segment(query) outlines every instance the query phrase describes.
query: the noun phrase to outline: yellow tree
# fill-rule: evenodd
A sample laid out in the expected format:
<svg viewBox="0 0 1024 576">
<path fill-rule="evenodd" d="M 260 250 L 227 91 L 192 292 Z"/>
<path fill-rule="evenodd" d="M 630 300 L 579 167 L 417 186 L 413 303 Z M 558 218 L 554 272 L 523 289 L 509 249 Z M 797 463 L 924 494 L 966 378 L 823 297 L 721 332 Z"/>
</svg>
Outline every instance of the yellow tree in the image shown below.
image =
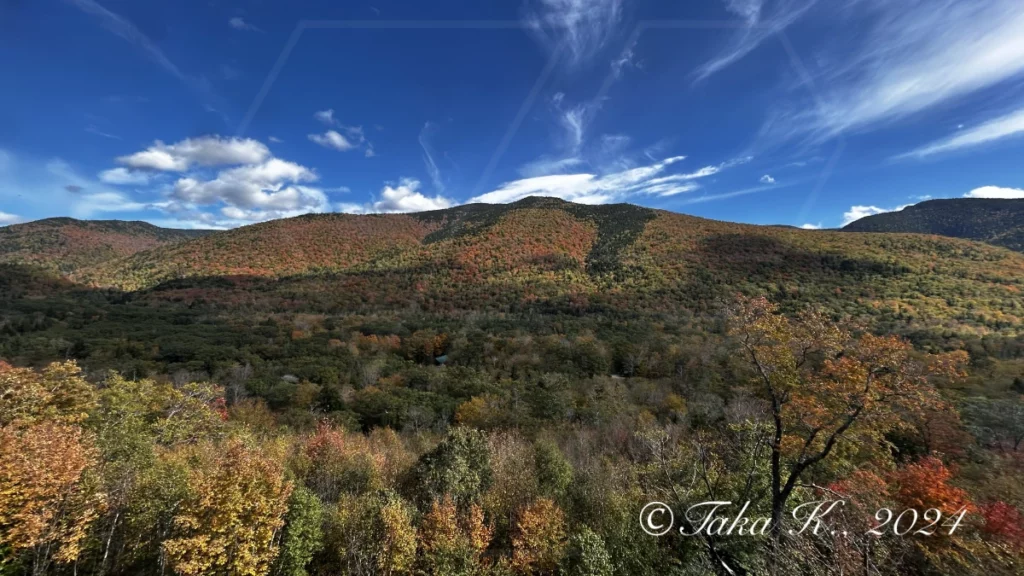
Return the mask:
<svg viewBox="0 0 1024 576">
<path fill-rule="evenodd" d="M 460 523 L 458 509 L 451 496 L 445 496 L 442 500 L 433 502 L 431 508 L 424 516 L 420 531 L 420 539 L 426 572 L 439 576 L 473 574 L 479 571 L 482 555 L 490 543 L 494 530 L 485 524 L 483 510 L 478 504 L 471 505 Z"/>
<path fill-rule="evenodd" d="M 414 511 L 411 505 L 396 494 L 385 490 L 360 496 L 342 495 L 335 512 L 333 542 L 334 551 L 342 558 L 348 574 L 361 576 L 376 575 L 386 576 L 411 573 L 416 554 L 416 531 L 412 523 Z"/>
<path fill-rule="evenodd" d="M 81 371 L 74 362 L 53 363 L 38 372 L 30 369 L 15 368 L 0 360 L 0 425 L 7 425 L 16 421 L 24 425 L 40 420 L 59 420 L 70 423 L 80 423 L 88 416 L 88 412 L 95 406 L 96 396 L 94 388 L 81 377 Z"/>
<path fill-rule="evenodd" d="M 11 424 L 0 428 L 0 548 L 8 548 L 14 555 L 33 550 L 33 573 L 42 573 L 51 559 L 63 563 L 72 562 L 78 557 L 82 540 L 103 506 L 103 495 L 91 489 L 93 485 L 84 478 L 87 470 L 96 465 L 96 453 L 80 427 L 57 422 L 43 422 L 21 428 Z"/>
<path fill-rule="evenodd" d="M 191 497 L 183 503 L 181 511 L 173 520 L 178 536 L 164 542 L 164 550 L 175 572 L 187 576 L 212 575 L 239 576 L 253 576 L 266 574 L 277 554 L 276 535 L 283 525 L 292 485 L 284 479 L 282 467 L 277 460 L 247 446 L 241 440 L 229 440 L 225 446 L 209 448 L 219 452 L 208 462 L 193 470 L 190 480 Z"/>
<path fill-rule="evenodd" d="M 95 390 L 81 377 L 79 368 L 72 362 L 55 363 L 40 371 L 15 368 L 0 361 L 0 548 L 8 549 L 12 558 L 32 550 L 32 572 L 41 573 L 51 561 L 66 563 L 76 560 L 88 529 L 103 507 L 105 497 L 97 490 L 90 472 L 97 464 L 97 455 L 91 438 L 79 426 L 95 403 Z"/>
<path fill-rule="evenodd" d="M 851 441 L 863 446 L 878 445 L 887 433 L 909 425 L 911 417 L 942 404 L 932 382 L 933 378 L 960 378 L 968 356 L 962 351 L 940 355 L 916 354 L 909 342 L 896 336 L 854 335 L 815 312 L 808 312 L 793 320 L 779 314 L 776 306 L 762 298 L 741 301 L 733 316 L 731 330 L 754 371 L 754 383 L 768 402 L 773 431 L 771 438 L 771 523 L 774 542 L 779 539 L 785 504 L 807 470 L 829 457 L 840 442 Z"/>
<path fill-rule="evenodd" d="M 517 572 L 524 573 L 550 574 L 555 572 L 564 552 L 566 541 L 566 526 L 563 512 L 551 499 L 540 498 L 521 511 L 512 539 L 513 549 L 512 566 Z"/>
</svg>

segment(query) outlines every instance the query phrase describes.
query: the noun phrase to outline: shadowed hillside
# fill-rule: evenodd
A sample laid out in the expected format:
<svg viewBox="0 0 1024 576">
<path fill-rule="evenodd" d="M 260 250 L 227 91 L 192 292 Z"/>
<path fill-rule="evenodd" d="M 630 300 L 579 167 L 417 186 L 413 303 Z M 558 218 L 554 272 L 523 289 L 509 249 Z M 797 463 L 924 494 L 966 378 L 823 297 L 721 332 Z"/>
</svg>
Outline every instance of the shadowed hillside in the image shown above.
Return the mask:
<svg viewBox="0 0 1024 576">
<path fill-rule="evenodd" d="M 1024 199 L 942 199 L 923 202 L 896 212 L 891 212 L 869 216 L 856 221 L 844 227 L 843 231 L 862 232 L 898 232 L 932 234 L 976 240 L 1024 253 Z"/>
</svg>

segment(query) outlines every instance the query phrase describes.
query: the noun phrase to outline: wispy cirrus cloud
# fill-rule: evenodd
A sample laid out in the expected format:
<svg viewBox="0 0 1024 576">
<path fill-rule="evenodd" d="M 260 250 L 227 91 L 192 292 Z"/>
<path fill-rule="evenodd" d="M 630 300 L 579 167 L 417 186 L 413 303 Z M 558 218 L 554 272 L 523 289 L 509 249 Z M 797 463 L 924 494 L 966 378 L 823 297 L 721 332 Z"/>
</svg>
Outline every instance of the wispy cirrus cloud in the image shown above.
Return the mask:
<svg viewBox="0 0 1024 576">
<path fill-rule="evenodd" d="M 956 0 L 893 2 L 878 0 L 862 0 L 844 8 L 856 15 L 859 26 L 850 47 L 843 47 L 843 65 L 830 67 L 819 74 L 819 85 L 825 87 L 817 92 L 813 105 L 803 102 L 775 118 L 765 130 L 768 135 L 785 138 L 798 136 L 819 142 L 846 132 L 870 129 L 908 117 L 1024 75 L 1024 13 L 1018 0 L 993 0 L 986 2 L 967 2 Z"/>
<path fill-rule="evenodd" d="M 532 25 L 532 29 L 536 38 L 551 50 L 567 50 L 567 64 L 574 67 L 587 63 L 599 53 L 613 37 L 623 18 L 623 0 L 536 0 L 527 7 L 524 18 L 527 23 Z"/>
<path fill-rule="evenodd" d="M 244 31 L 262 32 L 261 29 L 239 16 L 229 18 L 228 24 L 232 29 Z"/>
<path fill-rule="evenodd" d="M 83 11 L 98 18 L 101 24 L 111 32 L 138 47 L 152 60 L 178 79 L 184 81 L 191 81 L 164 53 L 150 38 L 135 26 L 132 22 L 118 14 L 109 10 L 93 0 L 65 0 Z"/>
<path fill-rule="evenodd" d="M 437 125 L 431 122 L 426 122 L 420 132 L 418 137 L 418 141 L 421 147 L 424 165 L 431 179 L 435 191 L 439 193 L 445 191 L 445 184 L 440 170 L 435 159 L 435 154 L 433 149 L 432 140 L 433 133 L 437 130 Z"/>
<path fill-rule="evenodd" d="M 725 6 L 727 10 L 743 19 L 747 26 L 733 34 L 725 48 L 696 69 L 694 74 L 697 81 L 703 80 L 741 60 L 765 41 L 794 23 L 816 4 L 816 0 L 725 0 Z"/>
<path fill-rule="evenodd" d="M 674 156 L 646 165 L 601 175 L 589 173 L 555 174 L 529 177 L 504 183 L 494 190 L 473 198 L 468 202 L 499 203 L 513 202 L 531 196 L 551 196 L 574 202 L 586 204 L 602 204 L 624 200 L 633 196 L 666 197 L 694 191 L 700 188 L 697 180 L 717 174 L 723 170 L 750 161 L 746 157 L 700 168 L 692 172 L 668 174 L 669 168 L 685 160 L 686 156 Z"/>
<path fill-rule="evenodd" d="M 967 148 L 975 147 L 1005 139 L 1024 135 L 1024 108 L 1013 112 L 994 118 L 974 127 L 961 130 L 946 138 L 928 144 L 896 157 L 897 158 L 920 158 Z"/>
</svg>

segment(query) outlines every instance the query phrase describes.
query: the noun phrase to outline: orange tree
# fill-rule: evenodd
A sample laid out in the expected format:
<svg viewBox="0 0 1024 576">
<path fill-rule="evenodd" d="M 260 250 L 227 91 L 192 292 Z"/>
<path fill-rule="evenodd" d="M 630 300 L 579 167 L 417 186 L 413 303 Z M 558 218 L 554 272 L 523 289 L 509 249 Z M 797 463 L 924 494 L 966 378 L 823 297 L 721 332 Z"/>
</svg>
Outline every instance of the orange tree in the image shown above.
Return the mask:
<svg viewBox="0 0 1024 576">
<path fill-rule="evenodd" d="M 772 542 L 776 547 L 781 535 L 781 522 L 787 501 L 807 471 L 833 454 L 838 444 L 848 442 L 861 446 L 879 445 L 886 434 L 908 426 L 915 416 L 942 403 L 934 387 L 933 378 L 960 378 L 968 355 L 962 351 L 939 355 L 917 354 L 909 342 L 896 336 L 855 335 L 814 310 L 792 318 L 784 316 L 766 298 L 742 299 L 733 313 L 731 330 L 752 370 L 754 386 L 766 400 L 773 430 L 770 439 L 770 481 Z"/>
</svg>

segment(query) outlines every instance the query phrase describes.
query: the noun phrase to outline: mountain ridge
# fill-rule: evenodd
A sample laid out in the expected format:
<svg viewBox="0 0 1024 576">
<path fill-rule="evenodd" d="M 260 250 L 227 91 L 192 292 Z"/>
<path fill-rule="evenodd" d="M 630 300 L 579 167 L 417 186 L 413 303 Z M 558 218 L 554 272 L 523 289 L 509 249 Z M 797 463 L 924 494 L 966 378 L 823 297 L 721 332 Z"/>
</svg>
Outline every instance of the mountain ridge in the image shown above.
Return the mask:
<svg viewBox="0 0 1024 576">
<path fill-rule="evenodd" d="M 871 215 L 855 221 L 843 227 L 844 232 L 891 232 L 933 234 L 979 241 L 1024 253 L 1024 199 L 1001 199 L 957 198 L 928 200 L 897 211 Z"/>
<path fill-rule="evenodd" d="M 185 241 L 214 233 L 210 230 L 187 230 L 163 228 L 141 221 L 103 220 L 80 220 L 68 217 L 57 217 L 0 227 L 0 263 L 11 264 L 28 264 L 61 274 L 71 274 L 83 267 L 90 266 L 158 246 Z"/>
</svg>

